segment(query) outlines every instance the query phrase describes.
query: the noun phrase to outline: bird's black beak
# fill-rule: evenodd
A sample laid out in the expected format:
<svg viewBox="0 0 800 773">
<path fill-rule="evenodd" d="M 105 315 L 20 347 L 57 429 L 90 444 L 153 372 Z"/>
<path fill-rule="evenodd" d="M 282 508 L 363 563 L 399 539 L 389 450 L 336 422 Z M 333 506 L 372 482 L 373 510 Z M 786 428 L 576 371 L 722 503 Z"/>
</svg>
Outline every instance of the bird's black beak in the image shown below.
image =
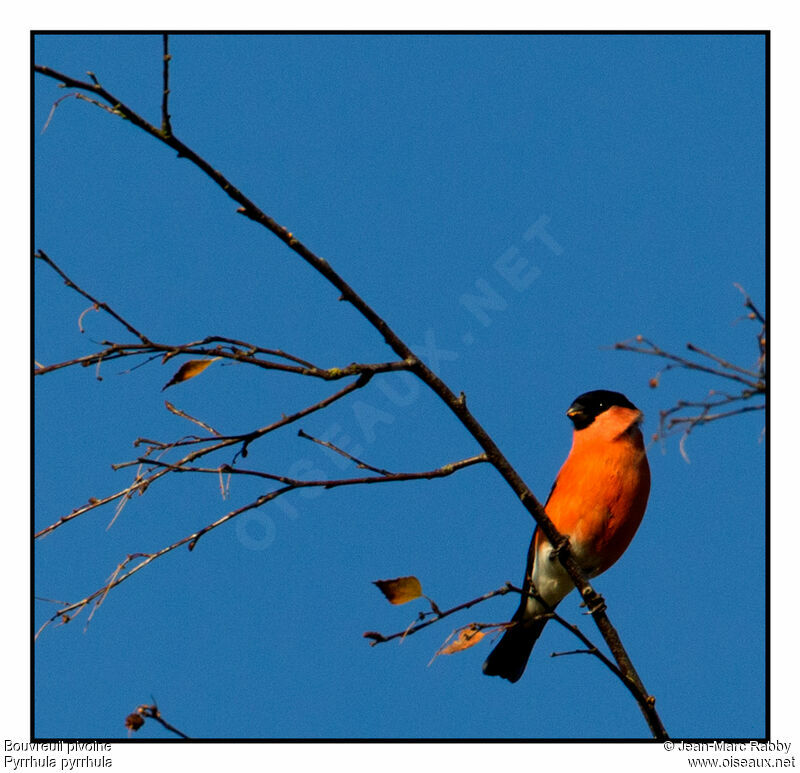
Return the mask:
<svg viewBox="0 0 800 773">
<path fill-rule="evenodd" d="M 584 429 L 592 423 L 594 417 L 590 417 L 585 411 L 584 407 L 580 402 L 576 401 L 568 408 L 566 414 L 572 422 L 576 430 Z"/>
</svg>

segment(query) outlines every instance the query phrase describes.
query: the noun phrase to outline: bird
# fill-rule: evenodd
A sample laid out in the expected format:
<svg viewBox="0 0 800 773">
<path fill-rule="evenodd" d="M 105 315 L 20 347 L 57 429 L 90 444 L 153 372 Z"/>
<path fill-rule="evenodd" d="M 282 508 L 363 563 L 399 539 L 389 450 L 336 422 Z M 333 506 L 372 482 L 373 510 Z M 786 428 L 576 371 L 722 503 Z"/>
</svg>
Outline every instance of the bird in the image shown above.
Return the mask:
<svg viewBox="0 0 800 773">
<path fill-rule="evenodd" d="M 587 577 L 593 578 L 610 568 L 624 553 L 643 519 L 650 491 L 650 472 L 640 425 L 644 418 L 642 412 L 621 393 L 607 390 L 595 390 L 580 394 L 565 412 L 573 426 L 572 447 L 554 482 L 545 505 L 545 511 L 558 531 L 568 538 L 572 555 Z M 530 546 L 520 604 L 502 637 L 483 664 L 483 673 L 515 682 L 523 675 L 532 650 L 548 619 L 547 614 L 575 587 L 540 528 L 536 526 Z"/>
</svg>

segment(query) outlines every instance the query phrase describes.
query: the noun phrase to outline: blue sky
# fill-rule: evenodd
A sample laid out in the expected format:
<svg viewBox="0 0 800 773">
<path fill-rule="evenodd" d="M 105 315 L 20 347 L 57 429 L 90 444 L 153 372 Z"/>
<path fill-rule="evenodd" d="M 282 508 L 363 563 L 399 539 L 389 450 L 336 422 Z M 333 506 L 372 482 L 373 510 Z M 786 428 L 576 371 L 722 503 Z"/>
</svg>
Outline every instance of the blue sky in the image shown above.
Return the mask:
<svg viewBox="0 0 800 773">
<path fill-rule="evenodd" d="M 764 305 L 764 42 L 757 36 L 458 36 L 175 36 L 170 108 L 174 133 L 333 266 L 458 393 L 542 501 L 570 446 L 570 425 L 563 413 L 576 395 L 593 387 L 621 390 L 645 412 L 651 434 L 660 410 L 722 385 L 708 378 L 671 371 L 650 391 L 657 361 L 607 348 L 640 333 L 675 351 L 691 342 L 748 367 L 757 356 L 734 281 Z M 38 736 L 121 737 L 125 715 L 154 696 L 166 717 L 194 737 L 401 738 L 645 738 L 648 730 L 628 692 L 592 658 L 547 656 L 576 644 L 551 624 L 516 686 L 480 674 L 489 643 L 427 664 L 456 624 L 507 619 L 515 599 L 499 598 L 397 643 L 368 647 L 363 631 L 402 631 L 422 606 L 390 607 L 371 581 L 414 573 L 437 604 L 447 608 L 522 577 L 532 521 L 491 468 L 473 467 L 447 479 L 290 495 L 203 538 L 195 551 L 176 550 L 112 592 L 84 633 L 85 617 L 43 633 L 35 647 L 35 729 Z M 62 90 L 41 76 L 35 80 L 35 241 L 83 288 L 108 303 L 156 341 L 181 343 L 215 333 L 286 350 L 327 367 L 392 358 L 378 335 L 291 251 L 248 220 L 197 169 L 133 127 L 82 101 L 64 100 L 43 135 L 37 134 Z M 649 449 L 654 485 L 645 521 L 625 557 L 595 584 L 671 736 L 744 737 L 765 734 L 765 581 L 764 520 L 763 414 L 756 413 L 696 431 L 687 444 L 691 465 L 681 459 L 676 439 Z M 306 406 L 339 387 L 215 362 L 202 376 L 161 393 L 177 364 L 173 361 L 122 373 L 125 363 L 65 370 L 36 379 L 35 521 L 38 528 L 131 482 L 131 469 L 113 472 L 109 464 L 136 458 L 136 437 L 176 438 L 197 429 L 164 409 L 164 399 L 226 433 L 244 431 Z M 74 601 L 101 585 L 127 553 L 160 549 L 264 492 L 265 487 L 235 478 L 226 502 L 214 477 L 163 480 L 129 503 L 108 531 L 113 510 L 94 510 L 38 543 L 35 571 L 37 595 Z M 331 409 L 294 425 L 343 445 L 372 464 L 398 471 L 430 469 L 477 452 L 477 446 L 436 399 L 401 376 L 385 376 Z M 155 123 L 160 120 L 160 36 L 40 36 L 34 59 L 77 78 L 92 70 L 104 86 Z M 87 305 L 44 265 L 35 266 L 35 357 L 44 365 L 94 351 L 102 339 L 129 340 L 129 333 L 97 313 L 77 319 Z M 352 471 L 289 428 L 253 447 L 247 464 L 278 473 L 342 477 Z M 560 611 L 599 639 L 571 595 Z M 482 314 L 467 299 L 489 288 L 498 302 Z M 510 282 L 505 267 L 524 260 L 524 282 Z M 33 621 L 38 628 L 55 607 L 37 601 Z M 141 735 L 167 736 L 150 721 Z"/>
</svg>

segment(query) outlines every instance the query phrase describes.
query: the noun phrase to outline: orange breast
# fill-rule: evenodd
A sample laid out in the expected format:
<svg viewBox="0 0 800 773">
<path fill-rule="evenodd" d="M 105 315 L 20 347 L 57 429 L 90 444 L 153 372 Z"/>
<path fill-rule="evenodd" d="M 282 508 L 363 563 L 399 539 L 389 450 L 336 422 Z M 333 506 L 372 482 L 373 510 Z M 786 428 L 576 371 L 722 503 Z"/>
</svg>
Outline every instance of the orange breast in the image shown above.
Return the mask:
<svg viewBox="0 0 800 773">
<path fill-rule="evenodd" d="M 605 571 L 617 561 L 630 543 L 644 515 L 650 488 L 650 473 L 641 433 L 635 423 L 623 426 L 623 420 L 630 419 L 620 411 L 599 416 L 592 426 L 575 433 L 572 450 L 560 472 L 545 509 L 558 530 L 569 537 L 575 557 L 587 573 L 593 576 Z"/>
</svg>

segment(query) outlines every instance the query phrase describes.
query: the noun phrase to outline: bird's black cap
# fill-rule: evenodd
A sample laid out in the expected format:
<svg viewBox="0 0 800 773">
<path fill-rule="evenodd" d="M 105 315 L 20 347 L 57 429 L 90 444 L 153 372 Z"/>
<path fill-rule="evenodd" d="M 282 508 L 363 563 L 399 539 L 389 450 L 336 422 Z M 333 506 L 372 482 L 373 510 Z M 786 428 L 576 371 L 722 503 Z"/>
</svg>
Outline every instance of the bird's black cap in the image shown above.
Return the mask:
<svg viewBox="0 0 800 773">
<path fill-rule="evenodd" d="M 575 399 L 567 411 L 567 415 L 573 423 L 576 430 L 582 430 L 592 424 L 596 417 L 613 406 L 617 406 L 637 410 L 636 406 L 631 403 L 622 393 L 606 390 L 595 390 L 581 394 Z"/>
</svg>

